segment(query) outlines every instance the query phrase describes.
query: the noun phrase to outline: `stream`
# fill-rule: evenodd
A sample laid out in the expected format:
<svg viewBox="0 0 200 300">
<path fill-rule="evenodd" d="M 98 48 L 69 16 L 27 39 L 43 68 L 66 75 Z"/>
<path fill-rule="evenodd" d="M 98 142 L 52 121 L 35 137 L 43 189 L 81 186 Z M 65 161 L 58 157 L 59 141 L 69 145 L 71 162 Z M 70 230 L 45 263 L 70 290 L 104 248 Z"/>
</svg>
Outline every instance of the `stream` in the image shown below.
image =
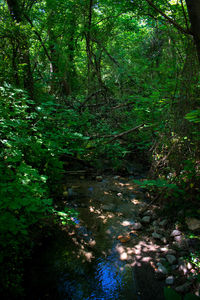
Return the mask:
<svg viewBox="0 0 200 300">
<path fill-rule="evenodd" d="M 33 262 L 29 270 L 27 279 L 28 283 L 27 299 L 41 300 L 45 299 L 72 300 L 86 300 L 91 299 L 100 300 L 146 300 L 150 299 L 159 300 L 164 299 L 163 292 L 163 284 L 155 280 L 154 270 L 151 264 L 157 250 L 155 245 L 140 231 L 132 230 L 137 220 L 140 210 L 147 204 L 144 194 L 134 184 L 131 176 L 126 177 L 110 175 L 95 177 L 67 176 L 63 188 L 68 191 L 68 196 L 62 199 L 65 206 L 77 210 L 79 216 L 73 219 L 75 225 L 61 226 L 62 229 L 46 239 L 41 245 L 34 255 Z"/>
</svg>

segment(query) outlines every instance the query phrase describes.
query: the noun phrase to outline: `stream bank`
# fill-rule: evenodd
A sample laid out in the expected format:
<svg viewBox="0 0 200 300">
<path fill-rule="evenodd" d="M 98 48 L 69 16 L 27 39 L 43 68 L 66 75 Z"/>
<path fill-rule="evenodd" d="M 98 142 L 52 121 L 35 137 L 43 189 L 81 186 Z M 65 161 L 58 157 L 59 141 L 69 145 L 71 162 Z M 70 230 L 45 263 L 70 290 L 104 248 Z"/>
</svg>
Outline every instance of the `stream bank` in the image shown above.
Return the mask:
<svg viewBox="0 0 200 300">
<path fill-rule="evenodd" d="M 133 182 L 133 176 L 124 177 L 111 175 L 89 177 L 79 176 L 67 176 L 63 186 L 63 194 L 62 205 L 75 209 L 79 213 L 78 217 L 73 219 L 75 225 L 60 226 L 60 230 L 56 230 L 53 235 L 43 241 L 34 256 L 33 262 L 29 269 L 27 299 L 41 300 L 46 299 L 79 300 L 98 299 L 143 300 L 164 300 L 163 288 L 172 273 L 170 268 L 178 265 L 178 260 L 184 253 L 177 253 L 170 245 L 163 232 L 168 225 L 166 220 L 158 220 L 153 206 L 149 206 L 144 194 Z M 175 261 L 170 264 L 167 259 L 167 254 L 169 259 L 175 257 Z M 181 279 L 177 282 L 179 286 L 185 283 Z M 173 281 L 169 285 L 174 285 L 175 275 L 173 275 Z"/>
</svg>

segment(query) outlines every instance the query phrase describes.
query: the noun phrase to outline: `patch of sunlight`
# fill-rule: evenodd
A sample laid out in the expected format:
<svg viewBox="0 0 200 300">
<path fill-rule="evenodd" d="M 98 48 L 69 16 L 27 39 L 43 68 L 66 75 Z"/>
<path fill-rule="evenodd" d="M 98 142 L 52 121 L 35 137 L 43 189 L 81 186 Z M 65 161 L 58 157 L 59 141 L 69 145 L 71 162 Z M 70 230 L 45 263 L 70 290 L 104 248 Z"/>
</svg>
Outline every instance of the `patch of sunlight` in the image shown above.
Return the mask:
<svg viewBox="0 0 200 300">
<path fill-rule="evenodd" d="M 104 224 L 109 220 L 107 219 L 110 219 L 114 217 L 114 214 L 108 213 L 110 214 L 104 215 L 99 215 L 98 218 L 102 219 Z"/>
<path fill-rule="evenodd" d="M 123 225 L 121 226 L 129 226 L 134 224 L 134 222 L 132 221 L 125 220 L 119 224 Z"/>
<path fill-rule="evenodd" d="M 135 198 L 130 201 L 135 205 L 141 204 L 140 203 L 140 201 Z"/>
<path fill-rule="evenodd" d="M 100 210 L 95 208 L 94 206 L 89 206 L 89 208 L 90 212 L 98 214 L 101 214 L 101 211 Z"/>
<path fill-rule="evenodd" d="M 88 244 L 90 245 L 88 246 L 94 247 L 96 245 L 96 241 L 94 240 L 90 240 Z"/>
<path fill-rule="evenodd" d="M 144 262 L 148 262 L 152 261 L 152 257 L 143 257 L 141 261 Z"/>
<path fill-rule="evenodd" d="M 109 192 L 104 191 L 105 196 L 106 195 L 109 195 Z"/>
<path fill-rule="evenodd" d="M 94 259 L 95 258 L 92 252 L 88 252 L 84 250 L 81 250 L 80 253 L 84 258 L 82 261 L 83 262 L 88 261 L 86 262 L 91 262 L 93 258 Z"/>
</svg>

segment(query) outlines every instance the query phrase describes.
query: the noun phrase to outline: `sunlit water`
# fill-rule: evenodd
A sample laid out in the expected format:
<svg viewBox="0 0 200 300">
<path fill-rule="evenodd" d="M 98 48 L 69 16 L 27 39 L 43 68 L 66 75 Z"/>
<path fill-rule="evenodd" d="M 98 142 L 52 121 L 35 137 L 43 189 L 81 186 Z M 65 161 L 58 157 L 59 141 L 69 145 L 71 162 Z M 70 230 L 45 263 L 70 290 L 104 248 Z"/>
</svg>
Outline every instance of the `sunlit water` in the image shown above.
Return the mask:
<svg viewBox="0 0 200 300">
<path fill-rule="evenodd" d="M 71 274 L 63 274 L 60 281 L 60 285 L 59 289 L 63 297 L 66 291 L 66 299 L 65 297 L 62 299 L 83 300 L 87 300 L 91 299 L 96 300 L 113 300 L 117 299 L 124 300 L 132 300 L 136 299 L 139 300 L 139 297 L 136 292 L 136 288 L 134 280 L 133 270 L 123 262 L 119 258 L 118 253 L 115 253 L 114 246 L 112 254 L 105 258 L 98 258 L 91 268 L 91 273 L 84 274 L 86 273 L 80 271 L 76 279 L 71 279 Z"/>
<path fill-rule="evenodd" d="M 123 246 L 117 238 L 118 234 L 123 234 L 123 230 L 127 230 L 126 223 L 127 219 L 134 223 L 134 208 L 132 212 L 132 203 L 133 193 L 130 188 L 129 200 L 123 202 L 116 192 L 107 194 L 105 187 L 106 181 L 98 184 L 102 189 L 90 187 L 91 183 L 86 186 L 90 193 L 97 192 L 91 197 L 87 197 L 78 203 L 85 204 L 85 208 L 77 208 L 80 214 L 79 218 L 72 219 L 76 225 L 75 234 L 66 238 L 64 233 L 55 237 L 55 238 L 36 261 L 32 269 L 33 274 L 34 280 L 30 290 L 28 299 L 41 300 L 45 299 L 60 300 L 140 300 L 140 296 L 137 292 L 137 285 L 135 281 L 134 269 L 128 264 L 126 259 L 121 259 L 118 248 Z M 105 207 L 110 205 L 114 208 L 112 212 L 108 212 L 103 209 L 101 205 Z M 90 246 L 91 241 L 95 243 L 95 246 Z M 119 212 L 122 212 L 122 216 L 118 216 Z M 114 186 L 112 181 L 109 186 Z"/>
</svg>

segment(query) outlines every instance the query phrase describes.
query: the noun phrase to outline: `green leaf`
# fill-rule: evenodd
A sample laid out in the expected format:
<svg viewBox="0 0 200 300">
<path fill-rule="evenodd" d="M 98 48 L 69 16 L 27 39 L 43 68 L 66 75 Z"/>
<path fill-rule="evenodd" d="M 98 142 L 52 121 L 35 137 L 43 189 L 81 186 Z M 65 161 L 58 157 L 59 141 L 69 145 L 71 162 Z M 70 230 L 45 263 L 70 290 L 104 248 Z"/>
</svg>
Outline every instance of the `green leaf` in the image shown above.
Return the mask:
<svg viewBox="0 0 200 300">
<path fill-rule="evenodd" d="M 168 287 L 164 287 L 164 295 L 166 300 L 181 300 L 181 296 L 172 289 L 173 288 Z"/>
</svg>

